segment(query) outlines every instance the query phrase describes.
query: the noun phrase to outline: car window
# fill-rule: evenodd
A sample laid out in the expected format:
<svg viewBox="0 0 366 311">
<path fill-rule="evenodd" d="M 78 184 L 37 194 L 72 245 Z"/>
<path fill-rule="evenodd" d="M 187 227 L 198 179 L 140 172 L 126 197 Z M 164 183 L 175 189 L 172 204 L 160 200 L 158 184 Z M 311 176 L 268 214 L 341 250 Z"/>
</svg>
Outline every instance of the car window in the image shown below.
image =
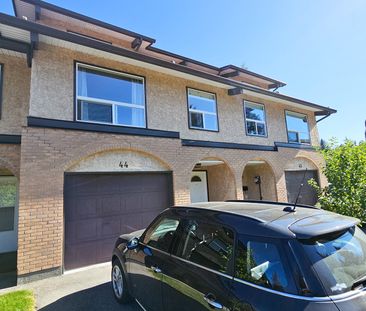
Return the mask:
<svg viewBox="0 0 366 311">
<path fill-rule="evenodd" d="M 183 233 L 177 248 L 176 255 L 182 258 L 195 263 L 211 269 L 225 273 L 228 269 L 230 261 L 232 257 L 234 242 L 234 235 L 231 230 L 220 225 L 206 223 L 198 221 L 192 221 L 190 220 L 185 223 L 183 227 Z"/>
<path fill-rule="evenodd" d="M 275 290 L 285 292 L 292 292 L 287 275 L 285 271 L 278 246 L 274 243 L 270 243 L 266 241 L 259 241 L 243 236 L 239 236 L 238 240 L 238 244 L 236 252 L 235 265 L 235 277 L 254 284 Z"/>
<path fill-rule="evenodd" d="M 163 251 L 168 252 L 171 244 L 175 235 L 179 222 L 178 220 L 173 218 L 163 217 L 154 224 L 148 231 L 145 236 L 144 240 L 144 244 L 145 244 Z"/>
<path fill-rule="evenodd" d="M 321 237 L 314 238 L 314 239 L 300 241 L 315 270 L 319 276 L 324 287 L 329 295 L 341 294 L 352 290 L 357 285 L 357 281 L 366 277 L 366 235 L 357 227 L 353 227 L 344 232 L 340 232 Z"/>
</svg>

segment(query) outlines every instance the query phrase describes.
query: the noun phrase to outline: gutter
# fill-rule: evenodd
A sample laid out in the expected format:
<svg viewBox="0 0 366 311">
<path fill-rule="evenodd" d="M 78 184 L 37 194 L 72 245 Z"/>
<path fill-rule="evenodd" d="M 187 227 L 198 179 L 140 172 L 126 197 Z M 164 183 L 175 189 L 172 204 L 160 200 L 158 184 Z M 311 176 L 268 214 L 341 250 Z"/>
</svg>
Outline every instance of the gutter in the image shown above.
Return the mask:
<svg viewBox="0 0 366 311">
<path fill-rule="evenodd" d="M 129 58 L 161 67 L 166 68 L 202 78 L 233 87 L 234 88 L 228 90 L 228 95 L 233 95 L 244 94 L 243 90 L 245 90 L 281 99 L 319 110 L 316 114 L 321 115 L 336 113 L 336 110 L 308 102 L 288 96 L 262 89 L 257 87 L 251 86 L 223 77 L 208 73 L 181 65 L 169 62 L 146 55 L 100 42 L 86 37 L 83 37 L 46 26 L 25 20 L 2 13 L 0 13 L 0 22 L 7 25 L 58 39 L 80 45 Z"/>
</svg>

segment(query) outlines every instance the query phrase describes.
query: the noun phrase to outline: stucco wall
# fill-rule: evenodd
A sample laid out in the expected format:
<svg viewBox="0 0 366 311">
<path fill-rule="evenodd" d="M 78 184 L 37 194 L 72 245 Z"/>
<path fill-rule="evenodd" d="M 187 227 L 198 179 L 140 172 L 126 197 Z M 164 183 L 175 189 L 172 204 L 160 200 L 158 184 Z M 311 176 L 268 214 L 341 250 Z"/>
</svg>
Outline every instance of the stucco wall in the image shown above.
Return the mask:
<svg viewBox="0 0 366 311">
<path fill-rule="evenodd" d="M 311 131 L 311 138 L 314 145 L 318 145 L 318 136 L 313 113 L 276 103 L 242 95 L 238 96 L 227 96 L 227 90 L 167 75 L 143 68 L 129 65 L 61 48 L 57 48 L 49 45 L 41 44 L 33 59 L 31 94 L 30 115 L 39 117 L 68 120 L 74 120 L 74 60 L 143 76 L 146 78 L 147 118 L 148 127 L 154 129 L 177 131 L 181 132 L 181 138 L 188 139 L 271 145 L 276 141 L 286 142 L 287 138 L 284 111 L 288 109 L 307 114 Z M 186 86 L 216 93 L 219 119 L 219 132 L 212 132 L 197 130 L 189 130 L 188 125 Z M 246 136 L 245 130 L 243 104 L 244 98 L 265 104 L 267 118 L 268 138 Z"/>
<path fill-rule="evenodd" d="M 29 101 L 30 83 L 30 70 L 27 66 L 25 57 L 16 57 L 0 54 L 0 63 L 3 64 L 2 106 L 1 110 L 0 127 L 0 134 L 21 134 L 21 127 L 26 124 L 26 117 L 28 114 Z"/>
</svg>

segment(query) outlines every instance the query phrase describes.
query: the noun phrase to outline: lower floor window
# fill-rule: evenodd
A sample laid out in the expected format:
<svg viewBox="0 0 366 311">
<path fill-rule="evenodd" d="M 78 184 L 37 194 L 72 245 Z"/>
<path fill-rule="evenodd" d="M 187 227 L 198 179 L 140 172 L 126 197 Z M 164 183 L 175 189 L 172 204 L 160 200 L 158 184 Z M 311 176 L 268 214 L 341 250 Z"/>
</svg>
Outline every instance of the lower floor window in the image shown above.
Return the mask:
<svg viewBox="0 0 366 311">
<path fill-rule="evenodd" d="M 14 228 L 14 212 L 16 204 L 16 198 L 17 190 L 16 181 L 14 177 L 0 176 L 0 232 L 8 231 L 12 231 Z"/>
</svg>

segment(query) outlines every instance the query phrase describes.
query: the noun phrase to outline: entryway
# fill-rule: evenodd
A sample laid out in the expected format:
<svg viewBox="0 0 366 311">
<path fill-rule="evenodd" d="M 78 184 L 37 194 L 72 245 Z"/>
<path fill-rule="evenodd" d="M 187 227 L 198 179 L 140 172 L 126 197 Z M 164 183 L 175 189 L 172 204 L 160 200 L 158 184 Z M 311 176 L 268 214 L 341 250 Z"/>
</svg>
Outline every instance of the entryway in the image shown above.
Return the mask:
<svg viewBox="0 0 366 311">
<path fill-rule="evenodd" d="M 248 161 L 244 169 L 242 177 L 243 189 L 243 195 L 244 199 L 249 200 L 256 200 L 277 201 L 277 195 L 276 190 L 275 177 L 273 171 L 271 167 L 266 161 L 262 160 L 255 160 L 257 159 Z"/>
<path fill-rule="evenodd" d="M 223 201 L 232 199 L 236 199 L 235 178 L 229 166 L 222 160 L 218 158 L 205 158 L 196 163 L 190 177 L 190 197 L 192 203 L 198 202 L 215 201 Z"/>
</svg>

